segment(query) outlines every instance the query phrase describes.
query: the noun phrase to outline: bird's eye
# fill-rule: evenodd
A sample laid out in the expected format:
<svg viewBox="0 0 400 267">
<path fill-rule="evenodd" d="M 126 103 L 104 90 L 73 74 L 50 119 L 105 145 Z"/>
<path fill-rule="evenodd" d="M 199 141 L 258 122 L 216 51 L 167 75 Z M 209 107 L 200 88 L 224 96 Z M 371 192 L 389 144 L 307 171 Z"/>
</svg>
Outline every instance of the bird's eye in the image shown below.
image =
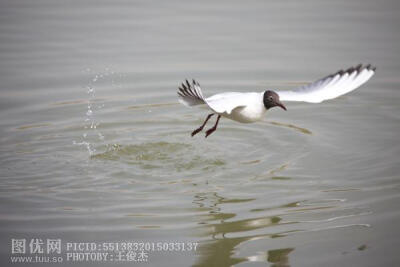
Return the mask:
<svg viewBox="0 0 400 267">
<path fill-rule="evenodd" d="M 273 97 L 271 96 L 270 96 L 267 98 L 271 101 L 273 101 Z"/>
</svg>

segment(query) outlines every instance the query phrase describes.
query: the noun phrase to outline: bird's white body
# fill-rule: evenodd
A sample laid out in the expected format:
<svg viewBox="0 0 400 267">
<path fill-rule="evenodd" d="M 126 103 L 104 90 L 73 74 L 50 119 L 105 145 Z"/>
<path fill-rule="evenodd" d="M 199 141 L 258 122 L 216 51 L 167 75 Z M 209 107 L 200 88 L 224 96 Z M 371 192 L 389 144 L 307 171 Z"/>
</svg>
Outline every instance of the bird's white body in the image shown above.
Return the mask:
<svg viewBox="0 0 400 267">
<path fill-rule="evenodd" d="M 263 93 L 249 93 L 227 92 L 228 93 L 217 94 L 205 99 L 207 104 L 214 112 L 222 116 L 230 119 L 236 121 L 243 123 L 251 123 L 259 120 L 263 118 L 267 110 L 263 103 Z"/>
</svg>

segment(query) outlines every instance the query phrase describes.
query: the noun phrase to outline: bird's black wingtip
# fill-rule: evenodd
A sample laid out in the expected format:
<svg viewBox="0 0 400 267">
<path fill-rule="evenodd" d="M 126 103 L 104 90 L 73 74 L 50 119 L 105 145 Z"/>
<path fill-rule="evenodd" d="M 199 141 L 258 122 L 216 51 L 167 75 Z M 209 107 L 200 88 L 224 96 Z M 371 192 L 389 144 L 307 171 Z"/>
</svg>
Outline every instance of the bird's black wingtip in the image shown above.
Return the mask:
<svg viewBox="0 0 400 267">
<path fill-rule="evenodd" d="M 370 68 L 369 69 L 375 72 L 377 68 L 376 66 L 372 66 L 370 63 Z"/>
</svg>

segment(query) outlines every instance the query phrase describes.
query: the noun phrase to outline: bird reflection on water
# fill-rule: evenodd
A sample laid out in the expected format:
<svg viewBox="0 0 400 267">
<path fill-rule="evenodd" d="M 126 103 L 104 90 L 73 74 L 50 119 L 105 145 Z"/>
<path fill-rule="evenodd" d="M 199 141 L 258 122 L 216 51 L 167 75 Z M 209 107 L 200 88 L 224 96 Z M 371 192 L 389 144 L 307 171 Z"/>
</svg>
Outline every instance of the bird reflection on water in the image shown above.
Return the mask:
<svg viewBox="0 0 400 267">
<path fill-rule="evenodd" d="M 279 216 L 262 217 L 232 221 L 237 215 L 233 213 L 225 213 L 221 211 L 221 205 L 225 204 L 244 203 L 253 201 L 255 199 L 232 199 L 224 198 L 215 192 L 209 193 L 198 194 L 194 196 L 194 202 L 198 207 L 199 211 L 208 211 L 207 215 L 201 218 L 200 227 L 200 231 L 204 237 L 208 237 L 212 240 L 200 244 L 199 251 L 200 255 L 199 259 L 194 266 L 230 266 L 241 262 L 252 261 L 257 261 L 262 262 L 266 261 L 275 264 L 271 266 L 289 266 L 289 253 L 295 249 L 293 248 L 275 249 L 262 252 L 251 256 L 245 257 L 235 256 L 238 251 L 238 247 L 245 242 L 268 238 L 276 238 L 286 236 L 282 234 L 243 235 L 243 233 L 259 229 L 276 226 L 280 225 L 281 219 Z"/>
</svg>

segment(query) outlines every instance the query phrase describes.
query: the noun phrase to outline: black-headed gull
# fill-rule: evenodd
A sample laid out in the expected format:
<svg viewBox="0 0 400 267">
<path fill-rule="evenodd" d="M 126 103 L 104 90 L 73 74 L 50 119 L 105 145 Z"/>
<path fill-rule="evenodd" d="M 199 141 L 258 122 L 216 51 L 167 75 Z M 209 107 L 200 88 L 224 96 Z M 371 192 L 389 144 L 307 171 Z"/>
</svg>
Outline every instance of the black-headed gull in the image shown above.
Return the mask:
<svg viewBox="0 0 400 267">
<path fill-rule="evenodd" d="M 360 64 L 344 71 L 342 70 L 311 83 L 294 89 L 290 91 L 280 91 L 276 92 L 269 90 L 261 92 L 227 92 L 215 95 L 205 98 L 202 93 L 200 84 L 194 80 L 190 83 L 186 80 L 179 89 L 178 93 L 180 102 L 186 106 L 192 106 L 205 104 L 212 112 L 207 117 L 202 125 L 191 133 L 192 137 L 203 129 L 207 122 L 214 114 L 218 114 L 216 122 L 214 126 L 206 131 L 206 137 L 215 131 L 221 116 L 243 123 L 249 123 L 257 121 L 261 119 L 268 109 L 278 106 L 285 110 L 287 109 L 280 101 L 299 101 L 313 103 L 319 103 L 323 101 L 335 98 L 350 92 L 362 85 L 374 75 L 376 68 L 369 65 L 363 66 Z"/>
</svg>

